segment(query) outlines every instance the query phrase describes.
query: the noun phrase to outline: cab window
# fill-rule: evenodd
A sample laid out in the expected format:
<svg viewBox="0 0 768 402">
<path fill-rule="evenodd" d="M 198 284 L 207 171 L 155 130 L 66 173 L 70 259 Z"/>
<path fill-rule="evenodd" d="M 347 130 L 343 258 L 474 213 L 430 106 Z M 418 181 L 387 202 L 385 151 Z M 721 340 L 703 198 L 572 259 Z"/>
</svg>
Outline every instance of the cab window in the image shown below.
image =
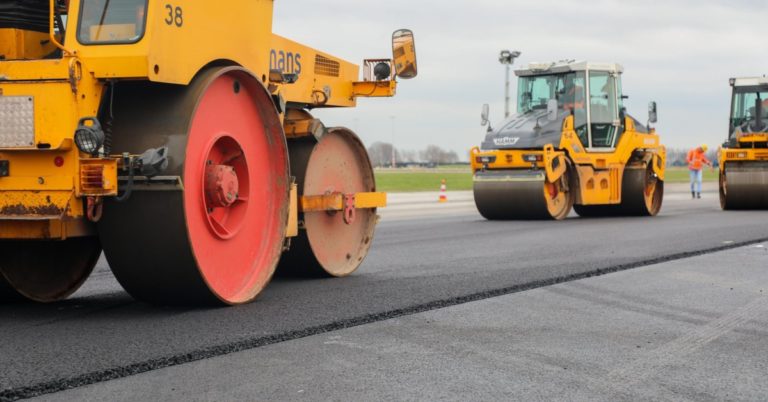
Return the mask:
<svg viewBox="0 0 768 402">
<path fill-rule="evenodd" d="M 585 72 L 578 72 L 572 75 L 572 81 L 570 91 L 574 94 L 573 97 L 572 111 L 574 118 L 574 130 L 578 136 L 581 144 L 586 146 L 588 143 L 588 138 L 587 117 L 585 101 L 586 83 L 586 76 Z"/>
<path fill-rule="evenodd" d="M 518 87 L 518 113 L 523 114 L 528 113 L 534 110 L 545 109 L 549 99 L 553 99 L 555 93 L 558 80 L 558 76 L 549 75 L 543 76 L 521 77 Z"/>
<path fill-rule="evenodd" d="M 757 102 L 760 102 L 761 106 L 760 108 L 762 112 L 760 118 L 762 120 L 768 119 L 768 88 L 750 87 L 740 87 L 735 90 L 733 97 L 730 130 L 732 135 L 737 127 L 743 131 L 749 131 L 749 125 L 754 122 L 757 112 Z"/>
<path fill-rule="evenodd" d="M 589 76 L 590 96 L 590 123 L 591 137 L 592 141 L 591 146 L 595 148 L 612 148 L 617 132 L 617 128 L 614 124 L 618 118 L 615 83 L 614 79 L 608 72 L 590 72 Z"/>
<path fill-rule="evenodd" d="M 79 42 L 83 44 L 94 44 L 117 43 L 127 44 L 138 42 L 143 36 L 145 31 L 146 19 L 147 0 L 82 0 L 77 37 Z"/>
</svg>

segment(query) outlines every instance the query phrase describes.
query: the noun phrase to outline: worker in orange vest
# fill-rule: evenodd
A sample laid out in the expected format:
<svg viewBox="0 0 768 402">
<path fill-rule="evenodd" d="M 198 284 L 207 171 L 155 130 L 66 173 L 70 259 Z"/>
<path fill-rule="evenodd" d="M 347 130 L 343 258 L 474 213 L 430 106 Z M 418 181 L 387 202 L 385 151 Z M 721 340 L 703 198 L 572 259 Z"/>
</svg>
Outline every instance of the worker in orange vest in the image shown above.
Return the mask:
<svg viewBox="0 0 768 402">
<path fill-rule="evenodd" d="M 701 198 L 702 181 L 703 179 L 702 174 L 703 166 L 706 165 L 712 167 L 712 163 L 707 159 L 706 154 L 708 148 L 706 144 L 703 144 L 690 150 L 687 155 L 686 161 L 688 164 L 690 176 L 692 198 Z"/>
</svg>

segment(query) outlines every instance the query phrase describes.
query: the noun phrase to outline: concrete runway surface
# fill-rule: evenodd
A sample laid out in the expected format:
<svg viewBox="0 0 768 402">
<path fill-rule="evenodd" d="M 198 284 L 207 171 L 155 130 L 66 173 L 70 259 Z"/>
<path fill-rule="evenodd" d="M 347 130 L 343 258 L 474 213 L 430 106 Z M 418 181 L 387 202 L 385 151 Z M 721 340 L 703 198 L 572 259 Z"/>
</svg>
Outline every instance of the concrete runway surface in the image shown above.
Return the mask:
<svg viewBox="0 0 768 402">
<path fill-rule="evenodd" d="M 721 212 L 711 186 L 701 200 L 689 200 L 683 185 L 669 189 L 661 215 L 654 218 L 567 219 L 561 222 L 487 222 L 478 215 L 466 193 L 449 193 L 448 204 L 431 203 L 431 194 L 390 196 L 390 206 L 384 210 L 371 253 L 358 272 L 347 279 L 277 279 L 254 304 L 232 308 L 201 309 L 151 306 L 133 301 L 117 284 L 103 261 L 83 288 L 69 300 L 53 305 L 2 305 L 0 309 L 0 400 L 42 396 L 47 399 L 278 400 L 577 399 L 764 399 L 768 386 L 764 378 L 768 312 L 762 291 L 768 286 L 765 243 L 768 239 L 768 211 Z"/>
</svg>

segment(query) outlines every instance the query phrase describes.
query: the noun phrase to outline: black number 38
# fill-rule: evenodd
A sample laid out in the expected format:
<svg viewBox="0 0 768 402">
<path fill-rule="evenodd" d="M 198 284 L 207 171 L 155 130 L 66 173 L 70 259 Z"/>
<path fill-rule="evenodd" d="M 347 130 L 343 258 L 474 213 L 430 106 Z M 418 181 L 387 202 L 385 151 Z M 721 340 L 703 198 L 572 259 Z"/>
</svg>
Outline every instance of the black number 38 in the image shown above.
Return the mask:
<svg viewBox="0 0 768 402">
<path fill-rule="evenodd" d="M 183 12 L 182 8 L 178 6 L 174 8 L 172 5 L 168 4 L 165 7 L 168 13 L 165 22 L 168 25 L 175 25 L 178 27 L 183 27 Z"/>
</svg>

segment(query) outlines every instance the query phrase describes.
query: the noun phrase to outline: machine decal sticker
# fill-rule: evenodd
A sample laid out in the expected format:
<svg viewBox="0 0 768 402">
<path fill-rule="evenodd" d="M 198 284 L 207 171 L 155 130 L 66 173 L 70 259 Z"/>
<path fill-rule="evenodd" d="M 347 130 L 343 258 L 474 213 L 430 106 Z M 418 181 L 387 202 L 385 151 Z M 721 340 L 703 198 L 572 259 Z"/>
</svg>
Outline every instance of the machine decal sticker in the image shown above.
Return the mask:
<svg viewBox="0 0 768 402">
<path fill-rule="evenodd" d="M 521 139 L 518 137 L 512 137 L 506 136 L 504 137 L 494 138 L 493 141 L 495 145 L 500 146 L 509 146 L 514 145 Z"/>
<path fill-rule="evenodd" d="M 285 74 L 293 74 L 300 75 L 302 69 L 301 60 L 301 54 L 272 49 L 270 53 L 270 70 L 279 70 Z"/>
</svg>

